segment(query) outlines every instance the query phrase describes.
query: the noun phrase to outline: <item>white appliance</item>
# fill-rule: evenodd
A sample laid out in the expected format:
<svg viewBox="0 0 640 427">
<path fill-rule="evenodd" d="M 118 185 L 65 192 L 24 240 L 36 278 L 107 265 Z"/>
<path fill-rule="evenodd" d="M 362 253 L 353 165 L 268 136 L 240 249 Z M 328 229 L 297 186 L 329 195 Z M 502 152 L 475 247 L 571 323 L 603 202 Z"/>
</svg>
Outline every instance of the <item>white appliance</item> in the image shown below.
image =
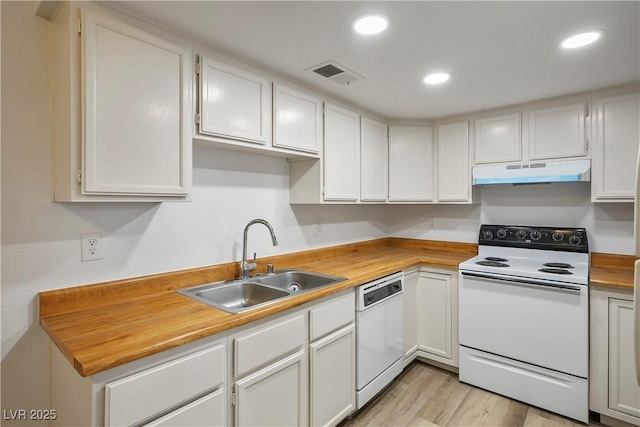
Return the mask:
<svg viewBox="0 0 640 427">
<path fill-rule="evenodd" d="M 356 354 L 356 367 L 357 409 L 361 408 L 370 400 L 388 385 L 392 380 L 402 372 L 403 318 L 403 308 L 402 297 L 404 285 L 404 274 L 400 272 L 357 287 L 356 316 L 357 345 Z"/>
<path fill-rule="evenodd" d="M 532 163 L 489 166 L 476 166 L 472 168 L 473 181 L 473 185 L 502 184 L 519 184 L 540 183 L 563 182 L 586 182 L 590 181 L 590 160 L 571 160 L 538 162 Z"/>
<path fill-rule="evenodd" d="M 567 228 L 482 225 L 480 230 L 478 256 L 459 264 L 459 377 L 461 381 L 513 398 L 583 422 L 588 423 L 589 325 L 589 257 L 586 230 L 576 228 Z"/>
<path fill-rule="evenodd" d="M 638 385 L 640 385 L 640 260 L 636 260 L 635 264 L 634 279 L 634 330 L 636 377 Z M 635 256 L 640 257 L 640 150 L 639 150 L 637 162 L 636 177 L 635 209 L 634 220 L 635 254 Z"/>
</svg>

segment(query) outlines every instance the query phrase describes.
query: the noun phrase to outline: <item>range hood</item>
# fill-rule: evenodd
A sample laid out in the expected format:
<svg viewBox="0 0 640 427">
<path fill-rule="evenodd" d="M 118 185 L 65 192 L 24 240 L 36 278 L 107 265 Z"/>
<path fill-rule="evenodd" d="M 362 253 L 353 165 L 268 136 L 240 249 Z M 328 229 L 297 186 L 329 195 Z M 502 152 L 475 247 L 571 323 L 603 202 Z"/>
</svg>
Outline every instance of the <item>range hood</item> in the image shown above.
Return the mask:
<svg viewBox="0 0 640 427">
<path fill-rule="evenodd" d="M 564 182 L 586 182 L 590 181 L 590 160 L 581 160 L 549 161 L 524 164 L 517 164 L 493 166 L 477 166 L 473 167 L 473 185 L 500 184 L 522 184 L 541 183 Z"/>
</svg>

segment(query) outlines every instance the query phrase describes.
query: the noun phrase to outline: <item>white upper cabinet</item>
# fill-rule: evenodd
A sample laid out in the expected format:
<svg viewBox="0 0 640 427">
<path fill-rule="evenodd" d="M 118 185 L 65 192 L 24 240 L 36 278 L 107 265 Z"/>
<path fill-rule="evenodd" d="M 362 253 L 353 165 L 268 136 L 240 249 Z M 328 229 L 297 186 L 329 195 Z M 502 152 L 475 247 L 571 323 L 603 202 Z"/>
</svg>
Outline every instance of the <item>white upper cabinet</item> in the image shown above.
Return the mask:
<svg viewBox="0 0 640 427">
<path fill-rule="evenodd" d="M 271 142 L 271 84 L 266 78 L 248 72 L 223 62 L 199 55 L 199 133 L 239 140 L 263 145 Z"/>
<path fill-rule="evenodd" d="M 281 84 L 274 84 L 274 89 L 273 146 L 285 149 L 289 149 L 318 154 L 321 148 L 322 136 L 322 103 L 319 99 L 295 90 Z"/>
<path fill-rule="evenodd" d="M 437 166 L 436 171 L 437 201 L 442 202 L 472 202 L 472 184 L 470 175 L 469 154 L 469 142 L 468 121 L 460 122 L 438 125 L 436 129 L 436 144 Z"/>
<path fill-rule="evenodd" d="M 361 190 L 360 199 L 363 201 L 371 201 L 384 202 L 387 200 L 388 184 L 388 128 L 386 124 L 363 117 L 361 119 Z"/>
<path fill-rule="evenodd" d="M 528 113 L 529 160 L 535 160 L 561 158 L 581 157 L 586 155 L 585 120 L 587 104 L 583 102 L 548 108 L 533 110 Z"/>
<path fill-rule="evenodd" d="M 434 200 L 434 175 L 433 171 L 434 155 L 433 128 L 429 127 L 390 127 L 389 136 L 389 202 L 430 202 Z"/>
<path fill-rule="evenodd" d="M 594 142 L 592 152 L 592 198 L 593 202 L 610 201 L 634 201 L 634 191 L 636 162 L 640 140 L 640 96 L 638 92 L 600 98 L 595 101 L 596 116 L 594 128 Z"/>
<path fill-rule="evenodd" d="M 474 127 L 475 154 L 474 158 L 476 164 L 513 162 L 522 161 L 521 144 L 521 113 L 513 114 L 480 118 L 475 120 Z"/>
<path fill-rule="evenodd" d="M 324 165 L 324 199 L 336 201 L 357 201 L 359 197 L 359 183 L 360 175 L 359 158 L 360 136 L 360 117 L 357 113 L 334 105 L 329 103 L 325 103 Z"/>
<path fill-rule="evenodd" d="M 73 1 L 64 4 L 57 16 L 53 28 L 53 81 L 54 91 L 53 103 L 55 182 L 55 201 L 83 201 L 94 200 L 117 201 L 155 201 L 187 198 L 191 187 L 191 72 L 191 52 L 189 43 L 136 20 L 113 12 L 91 7 L 79 10 Z M 77 33 L 77 17 L 81 22 L 80 38 Z"/>
</svg>

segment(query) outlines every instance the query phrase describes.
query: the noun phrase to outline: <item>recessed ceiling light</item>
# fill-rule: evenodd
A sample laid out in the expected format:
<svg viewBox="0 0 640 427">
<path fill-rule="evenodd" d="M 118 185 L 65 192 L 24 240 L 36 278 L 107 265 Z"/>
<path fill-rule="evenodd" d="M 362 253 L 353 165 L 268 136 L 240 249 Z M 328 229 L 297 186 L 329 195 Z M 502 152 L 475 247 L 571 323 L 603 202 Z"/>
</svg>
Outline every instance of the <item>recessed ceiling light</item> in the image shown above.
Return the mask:
<svg viewBox="0 0 640 427">
<path fill-rule="evenodd" d="M 427 84 L 434 85 L 443 83 L 449 80 L 450 76 L 448 73 L 445 73 L 440 72 L 436 73 L 433 73 L 428 75 L 424 77 L 423 81 Z"/>
<path fill-rule="evenodd" d="M 387 18 L 385 16 L 377 14 L 368 14 L 370 15 L 365 15 L 358 18 L 354 21 L 353 26 L 354 30 L 360 34 L 369 35 L 377 34 L 383 31 L 387 28 L 388 22 Z"/>
<path fill-rule="evenodd" d="M 598 40 L 601 36 L 601 32 L 593 31 L 579 34 L 572 36 L 564 40 L 561 44 L 562 48 L 568 49 L 579 48 L 590 44 Z"/>
</svg>

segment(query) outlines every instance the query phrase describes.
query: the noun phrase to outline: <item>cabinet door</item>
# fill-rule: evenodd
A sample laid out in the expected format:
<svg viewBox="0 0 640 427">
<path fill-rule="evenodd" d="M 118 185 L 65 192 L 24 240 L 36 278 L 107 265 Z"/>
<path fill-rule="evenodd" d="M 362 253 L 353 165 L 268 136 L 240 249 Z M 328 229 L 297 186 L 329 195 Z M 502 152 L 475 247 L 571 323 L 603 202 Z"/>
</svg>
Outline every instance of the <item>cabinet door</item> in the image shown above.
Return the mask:
<svg viewBox="0 0 640 427">
<path fill-rule="evenodd" d="M 199 118 L 199 133 L 223 137 L 261 144 L 270 143 L 271 119 L 271 109 L 270 82 L 264 78 L 253 74 L 219 61 L 200 56 Z"/>
<path fill-rule="evenodd" d="M 533 160 L 557 158 L 581 157 L 586 155 L 585 123 L 586 103 L 577 103 L 569 105 L 530 111 L 528 115 L 529 123 L 529 159 Z"/>
<path fill-rule="evenodd" d="M 359 160 L 359 148 L 360 134 L 359 115 L 354 112 L 326 103 L 325 108 L 324 172 L 324 199 L 339 201 L 357 201 L 359 194 L 359 179 L 360 175 Z"/>
<path fill-rule="evenodd" d="M 310 345 L 310 426 L 335 426 L 355 409 L 355 393 L 356 387 L 355 378 L 356 374 L 355 367 L 355 327 L 353 323 Z"/>
<path fill-rule="evenodd" d="M 144 425 L 144 427 L 188 427 L 211 426 L 226 426 L 225 413 L 225 408 L 226 402 L 224 389 L 220 389 L 182 407 L 165 416 Z"/>
<path fill-rule="evenodd" d="M 633 301 L 609 298 L 609 408 L 627 415 L 640 419 L 640 387 L 636 381 L 634 351 L 634 324 Z"/>
<path fill-rule="evenodd" d="M 321 146 L 322 130 L 322 104 L 319 99 L 280 84 L 274 84 L 274 133 L 273 146 L 281 148 L 290 149 L 318 154 Z"/>
<path fill-rule="evenodd" d="M 471 184 L 469 160 L 469 147 L 468 122 L 459 122 L 437 126 L 437 176 L 436 180 L 437 190 L 437 200 L 449 202 L 469 202 L 471 198 Z"/>
<path fill-rule="evenodd" d="M 439 362 L 458 367 L 457 316 L 457 282 L 452 274 L 421 271 L 418 286 L 418 339 L 420 355 Z"/>
<path fill-rule="evenodd" d="M 361 201 L 387 201 L 388 175 L 388 136 L 387 125 L 367 118 L 361 117 Z"/>
<path fill-rule="evenodd" d="M 640 142 L 640 94 L 636 93 L 600 99 L 596 101 L 596 120 L 594 144 L 592 152 L 593 162 L 592 201 L 634 201 L 635 172 L 638 149 Z"/>
<path fill-rule="evenodd" d="M 521 161 L 521 117 L 520 113 L 510 115 L 481 118 L 474 121 L 474 160 L 475 164 L 497 163 Z"/>
<path fill-rule="evenodd" d="M 418 288 L 419 272 L 416 270 L 409 273 L 405 273 L 403 297 L 403 340 L 404 362 L 405 366 L 414 359 L 418 348 L 418 313 L 417 309 L 418 305 Z"/>
<path fill-rule="evenodd" d="M 407 202 L 416 201 L 428 202 L 433 201 L 433 179 L 434 175 L 433 171 L 434 159 L 433 132 L 432 127 L 391 127 L 389 133 L 389 143 L 390 147 L 389 154 L 389 201 Z"/>
<path fill-rule="evenodd" d="M 183 47 L 109 17 L 83 9 L 81 41 L 82 48 L 84 109 L 82 127 L 83 140 L 82 170 L 79 177 L 84 194 L 101 195 L 188 195 L 190 187 L 191 141 L 188 122 L 190 91 L 190 52 Z"/>
<path fill-rule="evenodd" d="M 302 350 L 271 365 L 266 368 L 235 383 L 235 425 L 252 427 L 257 426 L 301 426 L 307 424 L 305 409 L 307 402 L 308 395 L 303 388 L 306 384 L 304 380 L 305 370 L 303 361 L 306 353 Z"/>
</svg>

